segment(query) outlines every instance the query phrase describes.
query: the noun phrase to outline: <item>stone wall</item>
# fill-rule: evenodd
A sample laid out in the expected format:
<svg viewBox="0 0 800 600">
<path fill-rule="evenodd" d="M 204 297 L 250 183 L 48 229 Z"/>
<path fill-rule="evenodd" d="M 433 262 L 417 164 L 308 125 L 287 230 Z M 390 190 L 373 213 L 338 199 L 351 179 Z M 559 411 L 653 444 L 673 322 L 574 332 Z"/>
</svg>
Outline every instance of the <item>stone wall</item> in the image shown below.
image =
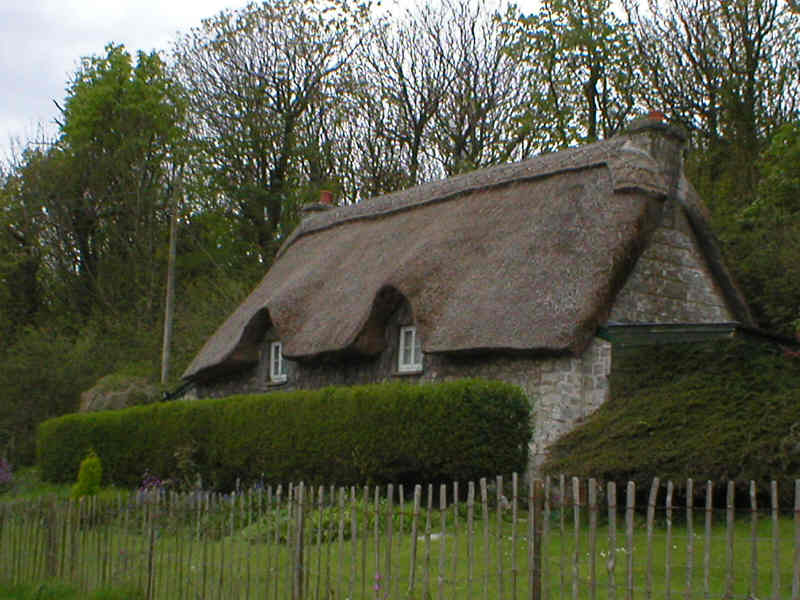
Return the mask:
<svg viewBox="0 0 800 600">
<path fill-rule="evenodd" d="M 725 322 L 734 319 L 699 250 L 690 225 L 683 211 L 675 208 L 673 200 L 665 203 L 663 223 L 654 233 L 650 244 L 641 255 L 632 274 L 619 294 L 612 310 L 609 320 L 619 322 L 682 323 Z"/>
</svg>

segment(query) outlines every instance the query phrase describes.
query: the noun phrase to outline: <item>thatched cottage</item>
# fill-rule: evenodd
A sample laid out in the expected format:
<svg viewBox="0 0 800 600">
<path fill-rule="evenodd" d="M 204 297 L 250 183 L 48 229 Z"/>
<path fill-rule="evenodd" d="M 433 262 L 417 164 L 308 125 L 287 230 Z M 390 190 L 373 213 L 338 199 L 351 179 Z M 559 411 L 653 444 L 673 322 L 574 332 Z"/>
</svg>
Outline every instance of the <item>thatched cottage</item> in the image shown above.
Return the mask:
<svg viewBox="0 0 800 600">
<path fill-rule="evenodd" d="M 532 450 L 536 462 L 549 444 L 606 401 L 612 354 L 609 330 L 639 324 L 665 324 L 685 331 L 702 324 L 752 323 L 748 310 L 723 264 L 710 232 L 703 203 L 682 173 L 682 155 L 685 137 L 680 128 L 646 117 L 612 139 L 511 164 L 484 169 L 351 205 L 308 215 L 287 240 L 261 283 L 205 344 L 184 374 L 198 396 L 373 382 L 396 378 L 427 382 L 475 375 L 519 384 L 535 403 L 536 424 Z"/>
</svg>

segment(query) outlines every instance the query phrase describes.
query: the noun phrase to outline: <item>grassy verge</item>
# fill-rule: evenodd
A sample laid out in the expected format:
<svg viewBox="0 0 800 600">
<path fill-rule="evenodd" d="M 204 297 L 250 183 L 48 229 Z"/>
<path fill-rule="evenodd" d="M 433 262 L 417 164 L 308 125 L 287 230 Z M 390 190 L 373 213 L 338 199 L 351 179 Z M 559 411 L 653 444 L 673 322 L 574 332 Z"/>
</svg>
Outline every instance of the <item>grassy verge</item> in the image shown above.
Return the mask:
<svg viewBox="0 0 800 600">
<path fill-rule="evenodd" d="M 5 584 L 0 581 L 0 600 L 136 600 L 144 597 L 134 589 L 116 588 L 107 588 L 94 591 L 87 596 L 75 586 L 56 581 L 39 582 L 27 584 Z"/>
<path fill-rule="evenodd" d="M 68 484 L 55 484 L 43 481 L 38 467 L 27 467 L 16 470 L 13 474 L 13 482 L 6 490 L 0 490 L 0 503 L 12 501 L 31 500 L 46 498 L 69 498 L 72 486 Z M 125 490 L 111 486 L 100 490 L 100 498 L 110 498 Z"/>
<path fill-rule="evenodd" d="M 188 505 L 109 503 L 105 512 L 72 514 L 71 519 L 84 525 L 65 536 L 65 551 L 52 562 L 61 580 L 69 581 L 86 596 L 111 585 L 142 592 L 150 586 L 154 597 L 288 598 L 299 580 L 310 597 L 352 598 L 411 598 L 498 598 L 525 597 L 529 594 L 527 513 L 520 511 L 515 522 L 510 511 L 491 508 L 485 519 L 480 506 L 476 507 L 471 536 L 468 532 L 466 511 L 420 509 L 415 536 L 411 532 L 413 511 L 410 505 L 395 508 L 390 544 L 385 518 L 377 531 L 370 510 L 346 503 L 344 513 L 310 511 L 305 518 L 302 569 L 297 569 L 295 546 L 284 541 L 294 539 L 295 521 L 274 510 L 264 512 L 250 503 L 236 503 L 230 498 L 220 498 L 210 512 L 203 503 Z M 749 515 L 741 514 L 731 532 L 734 545 L 729 571 L 724 511 L 718 511 L 707 542 L 703 509 L 693 512 L 694 529 L 676 518 L 670 529 L 662 509 L 658 514 L 650 541 L 641 515 L 636 516 L 633 536 L 629 547 L 621 514 L 613 536 L 607 521 L 596 528 L 593 547 L 585 509 L 576 522 L 572 511 L 552 512 L 543 544 L 544 584 L 552 597 L 574 593 L 579 598 L 590 598 L 593 563 L 598 597 L 626 597 L 628 557 L 631 557 L 633 595 L 644 597 L 650 588 L 654 597 L 704 597 L 706 585 L 711 597 L 723 597 L 729 585 L 734 597 L 771 597 L 776 583 L 779 597 L 791 596 L 794 524 L 788 516 L 777 521 L 777 546 L 773 546 L 771 518 L 762 512 L 754 528 Z M 41 581 L 47 557 L 47 531 L 38 529 L 18 511 L 7 514 L 0 541 L 0 572 L 15 574 L 16 581 Z"/>
</svg>

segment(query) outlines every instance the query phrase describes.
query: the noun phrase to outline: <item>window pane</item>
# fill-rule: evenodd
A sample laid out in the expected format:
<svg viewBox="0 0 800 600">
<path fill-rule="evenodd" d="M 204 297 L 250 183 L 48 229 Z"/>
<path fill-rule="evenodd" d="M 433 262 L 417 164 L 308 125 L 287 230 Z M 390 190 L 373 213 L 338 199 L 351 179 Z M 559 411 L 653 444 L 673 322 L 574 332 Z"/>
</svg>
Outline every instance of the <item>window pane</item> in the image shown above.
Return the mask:
<svg viewBox="0 0 800 600">
<path fill-rule="evenodd" d="M 409 328 L 404 328 L 402 332 L 401 341 L 401 364 L 408 367 L 412 362 L 413 356 L 412 351 L 413 353 L 413 330 Z"/>
<path fill-rule="evenodd" d="M 282 376 L 286 376 L 286 366 L 287 368 L 286 361 L 282 355 L 282 344 L 278 348 L 278 373 Z"/>
<path fill-rule="evenodd" d="M 284 379 L 286 375 L 286 367 L 282 355 L 282 344 L 279 342 L 273 342 L 270 346 L 270 379 L 275 381 Z"/>
<path fill-rule="evenodd" d="M 414 335 L 414 343 L 413 350 L 414 348 L 413 364 L 416 366 L 421 366 L 422 362 L 421 344 L 419 336 Z"/>
</svg>

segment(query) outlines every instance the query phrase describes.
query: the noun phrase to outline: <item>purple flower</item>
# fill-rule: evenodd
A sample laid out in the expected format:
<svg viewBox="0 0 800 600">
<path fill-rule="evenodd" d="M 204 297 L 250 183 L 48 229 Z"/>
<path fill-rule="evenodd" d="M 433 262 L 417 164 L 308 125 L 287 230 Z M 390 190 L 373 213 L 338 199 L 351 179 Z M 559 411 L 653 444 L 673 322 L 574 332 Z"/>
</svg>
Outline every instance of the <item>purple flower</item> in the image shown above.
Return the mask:
<svg viewBox="0 0 800 600">
<path fill-rule="evenodd" d="M 13 477 L 12 470 L 10 465 L 4 457 L 0 457 L 0 486 L 9 485 L 13 482 Z"/>
</svg>

